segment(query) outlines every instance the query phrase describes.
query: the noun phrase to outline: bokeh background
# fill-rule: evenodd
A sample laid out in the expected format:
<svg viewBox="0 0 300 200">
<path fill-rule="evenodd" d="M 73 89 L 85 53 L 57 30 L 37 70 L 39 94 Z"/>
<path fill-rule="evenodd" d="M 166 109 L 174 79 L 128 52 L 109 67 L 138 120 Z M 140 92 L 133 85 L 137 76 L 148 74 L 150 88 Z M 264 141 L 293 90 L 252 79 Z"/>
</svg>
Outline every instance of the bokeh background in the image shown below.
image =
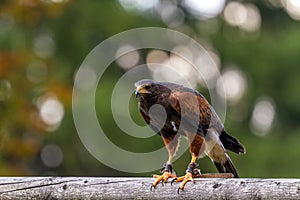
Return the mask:
<svg viewBox="0 0 300 200">
<path fill-rule="evenodd" d="M 88 53 L 97 45 L 111 36 L 128 29 L 151 26 L 171 28 L 186 34 L 194 39 L 206 48 L 216 63 L 223 78 L 226 94 L 219 92 L 220 98 L 225 98 L 228 104 L 225 125 L 227 130 L 241 141 L 247 147 L 247 155 L 231 155 L 241 177 L 299 177 L 300 161 L 300 66 L 300 0 L 255 0 L 249 1 L 213 0 L 104 0 L 100 1 L 94 0 L 1 0 L 0 5 L 0 175 L 54 175 L 99 176 L 142 176 L 152 174 L 130 174 L 114 170 L 104 165 L 89 154 L 81 142 L 75 128 L 72 116 L 72 90 L 75 73 Z M 168 60 L 173 62 L 175 69 L 181 73 L 192 82 L 194 87 L 207 96 L 207 89 L 199 77 L 194 77 L 187 71 L 188 67 L 182 60 L 173 57 L 167 52 L 156 50 L 135 51 L 118 59 L 110 66 L 102 80 L 103 93 L 97 94 L 97 110 L 102 119 L 101 124 L 106 129 L 106 133 L 111 140 L 123 148 L 131 150 L 160 147 L 163 141 L 157 136 L 146 148 L 133 138 L 122 139 L 124 134 L 115 124 L 111 112 L 109 99 L 113 85 L 127 70 L 137 65 L 151 61 L 164 62 Z M 184 173 L 191 156 L 187 152 L 173 164 L 177 173 Z M 208 158 L 199 161 L 203 173 L 216 171 Z M 132 118 L 138 123 L 143 124 L 136 107 L 134 97 L 131 103 Z M 205 77 L 214 79 L 216 73 L 203 63 L 202 68 Z M 156 76 L 163 76 L 165 72 L 156 70 Z M 183 52 L 188 53 L 189 49 L 181 46 Z M 218 93 L 218 82 L 215 89 Z M 131 48 L 129 45 L 121 48 Z M 156 69 L 149 68 L 150 72 Z"/>
</svg>

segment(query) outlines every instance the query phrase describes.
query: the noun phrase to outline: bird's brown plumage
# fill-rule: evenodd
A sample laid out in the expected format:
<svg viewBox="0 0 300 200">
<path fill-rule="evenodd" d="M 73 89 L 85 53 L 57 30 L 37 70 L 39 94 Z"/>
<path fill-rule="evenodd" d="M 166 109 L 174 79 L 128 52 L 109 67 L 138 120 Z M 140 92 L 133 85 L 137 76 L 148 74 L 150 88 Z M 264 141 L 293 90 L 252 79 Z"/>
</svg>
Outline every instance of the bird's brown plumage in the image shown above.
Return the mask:
<svg viewBox="0 0 300 200">
<path fill-rule="evenodd" d="M 215 164 L 219 172 L 223 173 L 226 172 L 232 173 L 236 178 L 238 175 L 225 149 L 225 148 L 236 153 L 245 153 L 245 148 L 240 144 L 238 140 L 226 132 L 222 123 L 218 116 L 212 107 L 202 94 L 195 90 L 177 84 L 166 82 L 156 82 L 152 80 L 141 80 L 135 84 L 136 88 L 136 96 L 139 102 L 139 109 L 144 119 L 154 131 L 161 135 L 166 145 L 170 158 L 172 158 L 176 152 L 178 145 L 178 138 L 181 134 L 189 139 L 191 155 L 197 157 L 203 157 L 205 154 L 209 156 Z M 151 111 L 152 106 L 157 104 L 160 105 L 157 110 Z M 163 107 L 164 111 L 159 110 Z"/>
</svg>

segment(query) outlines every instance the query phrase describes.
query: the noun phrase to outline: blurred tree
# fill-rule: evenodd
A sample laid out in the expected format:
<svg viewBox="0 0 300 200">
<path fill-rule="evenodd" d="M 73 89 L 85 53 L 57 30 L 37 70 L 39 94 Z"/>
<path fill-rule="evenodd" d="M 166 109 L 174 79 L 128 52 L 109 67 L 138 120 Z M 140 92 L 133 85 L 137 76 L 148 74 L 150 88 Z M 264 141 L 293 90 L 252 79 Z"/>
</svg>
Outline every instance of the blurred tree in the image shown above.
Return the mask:
<svg viewBox="0 0 300 200">
<path fill-rule="evenodd" d="M 242 176 L 257 177 L 296 177 L 300 163 L 297 159 L 300 155 L 299 146 L 300 93 L 298 87 L 300 70 L 298 66 L 300 45 L 299 10 L 299 3 L 293 0 L 235 1 L 208 1 L 203 5 L 191 0 L 177 1 L 168 0 L 143 2 L 138 0 L 99 1 L 47 0 L 13 0 L 0 2 L 0 175 L 44 174 L 85 175 L 130 175 L 109 168 L 100 163 L 87 152 L 76 133 L 71 112 L 73 78 L 76 71 L 88 53 L 99 43 L 113 35 L 132 28 L 151 26 L 166 27 L 185 33 L 198 41 L 214 55 L 229 89 L 228 109 L 226 123 L 227 130 L 239 138 L 249 150 L 245 156 L 232 156 Z M 99 100 L 100 93 L 98 91 L 96 108 L 101 118 L 100 122 L 110 133 L 108 137 L 123 148 L 131 150 L 133 144 L 138 145 L 137 141 L 127 137 L 115 124 L 110 109 L 110 98 Z M 113 85 L 126 70 L 117 62 L 111 65 L 103 80 L 104 93 L 110 96 Z M 153 137 L 153 143 L 142 142 L 136 149 L 143 151 L 161 146 L 160 139 Z M 185 154 L 174 165 L 180 172 L 184 172 L 190 155 Z M 201 165 L 204 171 L 212 171 L 213 167 L 206 158 Z M 144 50 L 140 52 L 141 62 L 146 60 L 150 51 Z M 135 110 L 131 109 L 135 120 L 140 123 L 139 116 Z M 200 91 L 206 93 L 204 85 L 198 84 Z M 232 93 L 234 85 L 238 85 L 238 93 Z"/>
</svg>

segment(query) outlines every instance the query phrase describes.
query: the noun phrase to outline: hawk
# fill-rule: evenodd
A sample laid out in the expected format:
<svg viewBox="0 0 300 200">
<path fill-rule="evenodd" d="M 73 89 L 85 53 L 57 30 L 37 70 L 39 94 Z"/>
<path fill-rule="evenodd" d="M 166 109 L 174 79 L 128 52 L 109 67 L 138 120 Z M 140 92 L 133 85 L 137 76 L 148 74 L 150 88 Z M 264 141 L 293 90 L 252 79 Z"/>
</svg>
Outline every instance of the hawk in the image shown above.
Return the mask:
<svg viewBox="0 0 300 200">
<path fill-rule="evenodd" d="M 194 182 L 193 178 L 197 177 L 201 174 L 197 167 L 196 159 L 208 155 L 220 173 L 227 173 L 232 177 L 239 178 L 238 174 L 229 156 L 226 151 L 226 149 L 238 154 L 246 152 L 244 146 L 235 138 L 226 132 L 223 124 L 216 113 L 213 108 L 202 94 L 195 90 L 184 86 L 168 82 L 158 82 L 147 79 L 135 82 L 135 94 L 138 101 L 138 107 L 141 114 L 146 122 L 157 134 L 161 136 L 169 155 L 168 161 L 164 165 L 162 171 L 162 175 L 152 175 L 156 179 L 151 188 L 155 188 L 159 182 L 167 182 L 168 178 L 173 178 L 172 182 L 182 182 L 177 191 L 183 190 L 186 183 L 190 181 Z M 172 168 L 172 162 L 179 145 L 179 138 L 184 135 L 189 142 L 191 157 L 191 161 L 188 166 L 185 175 L 181 177 L 177 177 Z"/>
</svg>

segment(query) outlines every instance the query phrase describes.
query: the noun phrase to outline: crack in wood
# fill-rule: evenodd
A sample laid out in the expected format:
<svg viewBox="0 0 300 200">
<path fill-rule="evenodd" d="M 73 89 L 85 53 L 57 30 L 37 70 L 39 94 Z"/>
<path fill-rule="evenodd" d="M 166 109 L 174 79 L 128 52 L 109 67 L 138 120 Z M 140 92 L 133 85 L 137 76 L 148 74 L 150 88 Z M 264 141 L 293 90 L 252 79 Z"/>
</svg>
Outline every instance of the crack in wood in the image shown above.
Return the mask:
<svg viewBox="0 0 300 200">
<path fill-rule="evenodd" d="M 68 181 L 63 181 L 55 183 L 50 183 L 37 185 L 31 186 L 20 188 L 15 189 L 11 190 L 7 190 L 7 191 L 0 192 L 0 195 L 8 193 L 10 193 L 24 190 L 33 189 L 44 187 L 49 187 L 62 184 L 71 182 L 75 181 L 79 181 L 77 180 L 66 180 Z M 33 183 L 36 181 L 27 181 Z"/>
<path fill-rule="evenodd" d="M 104 185 L 118 183 L 130 182 L 134 182 L 137 180 L 125 180 L 113 181 L 109 181 L 109 180 L 105 182 L 100 182 L 88 184 L 83 185 L 86 186 L 84 187 L 89 186 L 100 185 Z"/>
<path fill-rule="evenodd" d="M 221 178 L 211 179 L 197 179 L 195 184 L 188 184 L 183 192 L 178 195 L 174 189 L 176 187 L 157 187 L 155 191 L 150 191 L 146 184 L 152 184 L 152 180 L 148 178 L 104 177 L 50 177 L 45 178 L 41 177 L 0 177 L 0 200 L 21 199 L 25 197 L 28 199 L 85 199 L 119 199 L 123 198 L 130 199 L 135 199 L 139 198 L 144 199 L 195 199 L 199 198 L 204 199 L 277 199 L 300 199 L 300 179 L 225 179 Z"/>
<path fill-rule="evenodd" d="M 42 181 L 47 179 L 39 179 L 40 180 L 35 180 L 21 181 L 10 182 L 6 182 L 0 183 L 0 187 L 2 185 L 11 185 L 16 184 L 29 183 L 35 181 Z M 46 178 L 48 179 L 50 178 Z"/>
</svg>

